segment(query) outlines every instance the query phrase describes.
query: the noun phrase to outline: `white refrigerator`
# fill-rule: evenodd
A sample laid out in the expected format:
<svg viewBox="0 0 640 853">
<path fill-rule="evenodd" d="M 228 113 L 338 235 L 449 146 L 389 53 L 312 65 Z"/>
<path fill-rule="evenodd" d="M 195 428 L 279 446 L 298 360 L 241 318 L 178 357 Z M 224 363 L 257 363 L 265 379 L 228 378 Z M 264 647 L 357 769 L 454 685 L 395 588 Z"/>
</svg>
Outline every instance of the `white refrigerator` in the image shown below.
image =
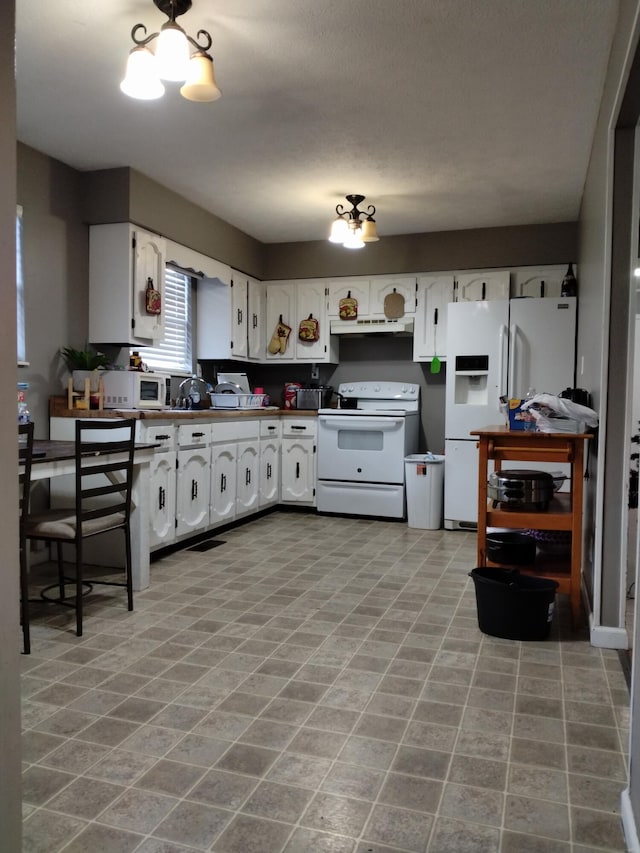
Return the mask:
<svg viewBox="0 0 640 853">
<path fill-rule="evenodd" d="M 444 526 L 448 529 L 474 529 L 477 525 L 478 459 L 476 439 L 470 435 L 470 430 L 504 423 L 504 415 L 500 410 L 500 397 L 524 398 L 530 387 L 538 392 L 559 395 L 565 388 L 575 386 L 576 297 L 565 298 L 525 298 L 452 303 L 447 308 L 447 359 L 445 433 L 445 477 Z"/>
</svg>

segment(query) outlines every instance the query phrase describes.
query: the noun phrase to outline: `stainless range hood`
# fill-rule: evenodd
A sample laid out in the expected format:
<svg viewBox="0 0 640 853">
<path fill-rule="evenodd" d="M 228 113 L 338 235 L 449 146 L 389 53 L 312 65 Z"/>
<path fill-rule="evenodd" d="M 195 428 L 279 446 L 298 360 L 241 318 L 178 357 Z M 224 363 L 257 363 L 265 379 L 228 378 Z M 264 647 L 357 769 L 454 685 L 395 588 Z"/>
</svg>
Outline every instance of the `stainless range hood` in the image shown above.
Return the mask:
<svg viewBox="0 0 640 853">
<path fill-rule="evenodd" d="M 330 333 L 339 335 L 350 334 L 372 334 L 370 333 L 385 334 L 405 335 L 409 336 L 413 335 L 414 323 L 413 317 L 405 317 L 392 320 L 385 318 L 374 318 L 351 320 L 332 320 L 330 324 Z"/>
</svg>

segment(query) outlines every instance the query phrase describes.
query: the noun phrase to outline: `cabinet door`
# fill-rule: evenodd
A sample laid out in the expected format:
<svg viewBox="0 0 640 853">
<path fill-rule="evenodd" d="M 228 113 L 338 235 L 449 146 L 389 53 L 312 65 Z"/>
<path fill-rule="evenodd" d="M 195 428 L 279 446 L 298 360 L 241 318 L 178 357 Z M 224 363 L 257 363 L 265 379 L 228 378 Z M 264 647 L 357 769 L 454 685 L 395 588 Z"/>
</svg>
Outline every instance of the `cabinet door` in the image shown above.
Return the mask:
<svg viewBox="0 0 640 853">
<path fill-rule="evenodd" d="M 198 449 L 189 449 L 178 452 L 177 485 L 176 535 L 180 536 L 204 529 L 209 526 L 210 466 L 210 447 L 206 447 Z"/>
<path fill-rule="evenodd" d="M 279 452 L 280 442 L 271 440 L 260 441 L 260 470 L 259 493 L 259 504 L 260 508 L 277 503 L 279 495 Z"/>
<path fill-rule="evenodd" d="M 281 282 L 268 282 L 266 286 L 266 320 L 265 333 L 266 355 L 267 361 L 292 361 L 295 357 L 295 342 L 297 333 L 295 327 L 295 285 L 291 280 Z M 276 331 L 281 317 L 284 324 L 290 327 L 291 331 L 287 339 L 280 337 L 281 347 L 275 353 L 269 352 L 269 346 Z"/>
<path fill-rule="evenodd" d="M 368 279 L 341 279 L 328 282 L 328 314 L 331 319 L 339 318 L 339 304 L 341 299 L 345 298 L 349 295 L 357 300 L 358 316 L 368 316 L 370 309 L 370 283 Z"/>
<path fill-rule="evenodd" d="M 156 235 L 137 229 L 134 234 L 134 247 L 133 314 L 135 335 L 156 342 L 162 340 L 164 333 L 164 307 L 163 303 L 165 287 L 164 281 L 165 271 L 165 239 Z M 146 311 L 146 290 L 150 279 L 153 288 L 161 293 L 161 309 L 159 314 L 151 314 Z"/>
<path fill-rule="evenodd" d="M 446 331 L 447 307 L 449 303 L 453 301 L 454 281 L 452 274 L 418 277 L 417 304 L 414 328 L 413 351 L 413 361 L 431 361 L 436 354 L 440 360 L 445 360 L 446 354 Z"/>
<path fill-rule="evenodd" d="M 237 447 L 235 443 L 219 445 L 213 445 L 211 449 L 211 505 L 210 509 L 212 525 L 231 520 L 236 516 L 236 479 Z"/>
<path fill-rule="evenodd" d="M 236 516 L 243 516 L 254 512 L 258 509 L 259 497 L 259 447 L 255 442 L 244 442 L 237 445 L 237 474 L 236 497 Z"/>
<path fill-rule="evenodd" d="M 252 360 L 262 360 L 264 352 L 264 337 L 265 331 L 264 304 L 265 300 L 263 283 L 253 279 L 248 279 L 247 324 L 248 350 L 247 349 L 248 358 Z"/>
<path fill-rule="evenodd" d="M 231 344 L 232 359 L 246 359 L 248 354 L 248 341 L 247 334 L 248 324 L 247 320 L 248 306 L 247 298 L 248 288 L 248 281 L 246 277 L 234 272 L 233 276 L 232 287 Z"/>
<path fill-rule="evenodd" d="M 89 233 L 89 340 L 94 344 L 151 345 L 161 338 L 163 333 L 163 315 L 147 315 L 145 305 L 145 294 L 147 278 L 151 278 L 155 286 L 162 294 L 164 290 L 164 238 L 139 230 L 128 222 L 91 226 Z"/>
<path fill-rule="evenodd" d="M 156 453 L 151 464 L 150 477 L 150 548 L 171 544 L 175 537 L 176 499 L 176 452 Z"/>
<path fill-rule="evenodd" d="M 547 297 L 560 298 L 562 282 L 566 271 L 566 266 L 562 267 L 517 268 L 512 271 L 513 289 L 513 297 Z"/>
<path fill-rule="evenodd" d="M 205 279 L 197 282 L 197 359 L 201 360 L 230 359 L 232 355 L 231 345 L 232 341 L 231 321 L 232 317 L 232 289 L 230 284 L 217 279 Z"/>
<path fill-rule="evenodd" d="M 282 442 L 281 491 L 282 502 L 313 503 L 315 499 L 315 468 L 314 441 L 307 439 L 286 438 Z"/>
<path fill-rule="evenodd" d="M 459 274 L 455 275 L 457 287 L 456 301 L 479 301 L 499 299 L 508 299 L 510 295 L 510 271 L 493 271 Z"/>
<path fill-rule="evenodd" d="M 295 283 L 296 293 L 296 303 L 295 324 L 292 332 L 295 336 L 295 356 L 297 361 L 322 362 L 327 360 L 328 341 L 329 333 L 327 317 L 327 297 L 326 282 L 318 280 L 300 281 Z M 317 341 L 303 341 L 299 339 L 298 332 L 301 321 L 308 319 L 310 317 L 315 318 L 318 322 L 319 337 Z"/>
<path fill-rule="evenodd" d="M 413 315 L 416 310 L 416 277 L 385 278 L 381 279 L 372 279 L 370 286 L 370 301 L 369 312 L 371 316 L 385 316 L 384 309 L 384 301 L 387 296 L 395 292 L 404 298 L 404 315 Z"/>
</svg>

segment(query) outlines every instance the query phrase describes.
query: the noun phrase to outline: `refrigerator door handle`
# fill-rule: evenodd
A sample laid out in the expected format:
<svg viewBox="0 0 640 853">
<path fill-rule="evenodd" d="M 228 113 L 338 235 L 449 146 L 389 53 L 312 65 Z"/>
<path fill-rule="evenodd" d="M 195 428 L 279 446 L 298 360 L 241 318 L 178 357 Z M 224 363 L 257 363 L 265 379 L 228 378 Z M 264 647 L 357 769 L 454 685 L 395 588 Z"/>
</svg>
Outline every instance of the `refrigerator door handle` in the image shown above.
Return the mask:
<svg viewBox="0 0 640 853">
<path fill-rule="evenodd" d="M 512 324 L 510 328 L 510 347 L 509 368 L 508 387 L 507 392 L 512 398 L 515 394 L 516 362 L 517 345 L 518 333 L 518 327 L 516 324 Z"/>
<path fill-rule="evenodd" d="M 499 330 L 499 352 L 500 350 L 499 361 L 498 390 L 498 397 L 505 395 L 505 365 L 507 361 L 508 347 L 508 331 L 506 325 L 502 324 Z"/>
</svg>

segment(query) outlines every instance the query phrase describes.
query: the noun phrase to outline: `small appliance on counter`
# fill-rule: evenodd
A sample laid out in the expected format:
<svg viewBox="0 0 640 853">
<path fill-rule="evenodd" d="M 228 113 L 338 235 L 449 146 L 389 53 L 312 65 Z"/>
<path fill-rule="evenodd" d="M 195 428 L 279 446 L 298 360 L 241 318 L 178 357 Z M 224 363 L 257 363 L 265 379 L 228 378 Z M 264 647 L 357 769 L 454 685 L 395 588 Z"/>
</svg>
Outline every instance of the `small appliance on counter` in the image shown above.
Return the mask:
<svg viewBox="0 0 640 853">
<path fill-rule="evenodd" d="M 124 370 L 106 370 L 101 373 L 104 391 L 104 409 L 140 409 L 159 410 L 167 408 L 166 397 L 168 377 L 158 373 Z"/>
<path fill-rule="evenodd" d="M 296 408 L 300 410 L 317 410 L 321 408 L 330 408 L 333 395 L 333 387 L 326 385 L 321 385 L 313 387 L 296 388 Z"/>
</svg>

